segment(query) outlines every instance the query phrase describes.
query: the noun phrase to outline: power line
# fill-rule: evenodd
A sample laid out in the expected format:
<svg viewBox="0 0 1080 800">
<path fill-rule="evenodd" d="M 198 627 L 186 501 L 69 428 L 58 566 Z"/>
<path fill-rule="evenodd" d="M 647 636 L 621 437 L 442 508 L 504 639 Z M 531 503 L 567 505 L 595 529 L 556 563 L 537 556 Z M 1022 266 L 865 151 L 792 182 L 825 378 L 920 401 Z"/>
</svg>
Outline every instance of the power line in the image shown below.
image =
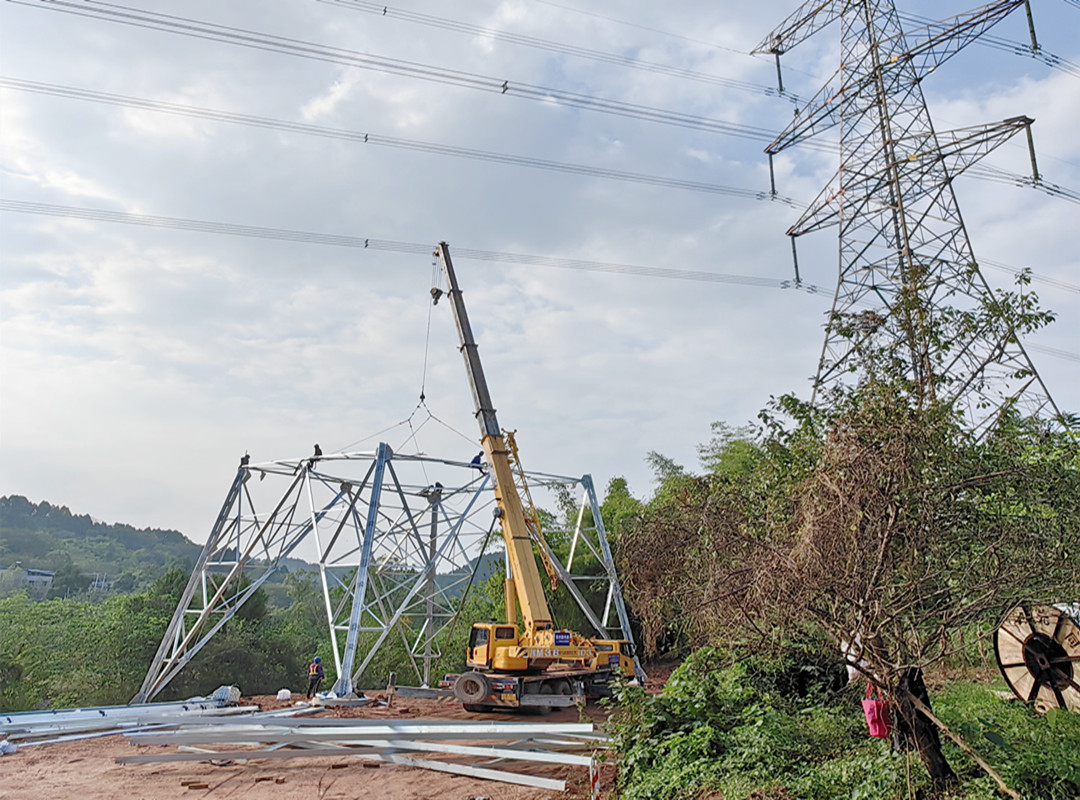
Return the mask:
<svg viewBox="0 0 1080 800">
<path fill-rule="evenodd" d="M 758 60 L 758 55 L 743 50 L 649 26 L 619 18 L 558 3 L 547 0 L 535 0 L 540 3 L 574 13 L 657 34 L 665 37 L 701 45 Z M 798 72 L 813 77 L 813 73 L 800 69 L 787 66 L 785 70 Z M 790 96 L 786 90 L 781 94 L 785 97 Z"/>
<path fill-rule="evenodd" d="M 405 242 L 268 227 L 254 226 L 170 217 L 0 199 L 0 211 L 179 230 L 195 232 L 354 248 L 414 255 L 430 255 L 434 246 L 430 244 Z M 811 294 L 826 294 L 820 286 L 787 280 L 725 274 L 696 270 L 686 270 L 502 252 L 459 247 L 454 247 L 455 258 L 489 262 L 643 277 L 762 288 L 795 289 Z M 1068 360 L 1080 361 L 1079 354 L 1042 345 L 1027 344 L 1027 348 Z M 1015 272 L 1015 268 L 996 262 L 980 260 L 980 264 Z M 1042 279 L 1072 291 L 1080 291 L 1080 287 L 1049 279 Z"/>
<path fill-rule="evenodd" d="M 101 92 L 85 89 L 0 76 L 0 87 L 57 97 L 186 116 L 196 118 L 375 145 L 564 173 L 758 200 L 772 200 L 794 208 L 798 205 L 793 199 L 768 192 L 624 171 L 461 147 L 301 123 Z"/>
<path fill-rule="evenodd" d="M 245 237 L 393 252 L 430 255 L 434 245 L 295 230 L 141 214 L 12 200 L 0 200 L 0 211 L 32 214 L 100 222 L 115 223 Z M 455 247 L 454 257 L 491 262 L 709 283 L 743 285 L 763 288 L 798 289 L 813 294 L 824 292 L 819 286 L 786 280 L 698 271 L 511 253 Z"/>
<path fill-rule="evenodd" d="M 12 3 L 211 41 L 444 84 L 646 121 L 766 142 L 774 141 L 775 132 L 734 122 L 597 97 L 574 92 L 386 57 L 233 27 L 218 25 L 180 16 L 162 14 L 91 0 L 76 3 L 68 0 L 7 0 Z M 817 146 L 828 151 L 828 145 Z"/>
<path fill-rule="evenodd" d="M 1029 272 L 1028 274 L 1032 282 L 1039 282 L 1053 287 L 1062 290 L 1074 293 L 1080 293 L 1080 285 L 1079 285 Z M 999 262 L 983 258 L 979 258 L 978 263 L 980 267 L 989 267 L 996 270 L 1009 273 L 1015 276 L 1023 273 L 1023 268 L 1015 267 Z"/>
<path fill-rule="evenodd" d="M 515 83 L 455 70 L 447 70 L 397 59 L 384 58 L 299 40 L 271 36 L 249 30 L 205 23 L 186 17 L 146 12 L 120 5 L 89 0 L 79 3 L 57 0 L 42 4 L 41 0 L 8 0 L 17 4 L 93 18 L 196 38 L 360 68 L 387 72 L 420 79 L 463 86 L 478 90 L 540 100 L 642 120 L 687 127 L 711 133 L 721 133 L 771 143 L 775 138 L 775 133 L 762 128 L 601 98 L 524 83 Z M 1075 199 L 1078 193 L 1036 180 L 1030 187 L 1068 199 Z M 828 141 L 810 140 L 799 144 L 814 150 L 836 152 L 837 145 Z M 1025 186 L 1023 178 L 1009 174 L 990 178 Z M 557 171 L 556 161 L 543 166 Z M 628 172 L 617 179 L 634 180 Z M 648 183 L 664 179 L 651 178 Z M 569 171 L 581 172 L 576 166 Z M 404 146 L 404 139 L 395 146 Z"/>
<path fill-rule="evenodd" d="M 11 200 L 0 200 L 0 211 L 25 213 L 212 233 L 366 249 L 418 254 L 427 253 L 431 248 L 429 244 L 408 243 L 361 237 L 310 232 L 270 227 L 248 226 L 171 217 L 157 216 Z M 742 276 L 723 276 L 716 273 L 636 266 L 467 249 L 454 247 L 455 256 L 481 260 L 578 269 L 658 277 L 679 277 L 686 280 L 702 280 L 708 282 L 741 282 L 752 285 L 788 288 L 792 282 Z M 1029 272 L 1032 281 L 1044 283 L 1069 292 L 1080 293 L 1080 286 Z M 993 260 L 980 258 L 979 265 L 1016 275 L 1023 269 Z M 820 291 L 820 287 L 802 283 L 801 288 L 812 293 Z"/>
<path fill-rule="evenodd" d="M 1054 197 L 1080 204 L 1080 192 L 1030 176 L 1023 175 L 1001 168 L 986 164 L 976 164 L 964 171 L 971 176 L 984 180 L 1008 185 L 1032 188 Z"/>
<path fill-rule="evenodd" d="M 570 92 L 430 66 L 411 62 L 368 55 L 363 53 L 198 21 L 188 18 L 159 14 L 91 0 L 76 3 L 65 0 L 7 0 L 16 4 L 42 8 L 213 41 L 448 84 L 584 109 L 715 133 L 722 133 L 752 140 L 774 142 L 777 134 L 767 129 Z M 994 176 L 986 166 L 971 172 L 978 177 L 1016 185 L 1026 185 L 1054 196 L 1080 202 L 1078 192 L 1041 181 L 1027 181 L 1021 176 L 999 170 Z M 824 152 L 834 152 L 839 148 L 836 142 L 811 140 L 799 142 L 802 147 Z M 558 162 L 550 162 L 552 170 Z"/>
<path fill-rule="evenodd" d="M 1034 343 L 1026 342 L 1025 347 L 1030 350 L 1039 352 L 1067 360 L 1076 362 L 1080 362 L 1080 354 L 1044 345 Z"/>
<path fill-rule="evenodd" d="M 638 70 L 716 85 L 773 97 L 781 97 L 797 104 L 803 102 L 798 96 L 772 87 L 745 81 L 712 75 L 672 66 L 545 39 L 518 34 L 494 28 L 478 26 L 456 20 L 428 15 L 396 8 L 368 0 L 316 0 L 321 3 L 339 6 L 380 16 L 508 43 L 625 67 Z"/>
</svg>

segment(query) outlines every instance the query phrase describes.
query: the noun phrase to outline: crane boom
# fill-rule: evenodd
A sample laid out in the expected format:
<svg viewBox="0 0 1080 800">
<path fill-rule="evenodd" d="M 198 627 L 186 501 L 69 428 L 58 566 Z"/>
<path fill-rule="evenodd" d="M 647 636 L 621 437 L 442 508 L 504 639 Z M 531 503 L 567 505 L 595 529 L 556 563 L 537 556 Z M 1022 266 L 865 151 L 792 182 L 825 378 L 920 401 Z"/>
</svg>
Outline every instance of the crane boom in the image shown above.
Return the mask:
<svg viewBox="0 0 1080 800">
<path fill-rule="evenodd" d="M 498 422 L 460 288 L 458 284 L 447 244 L 439 243 L 436 253 L 441 263 L 458 332 L 461 350 L 474 400 L 475 413 L 481 432 L 481 443 L 495 482 L 496 498 L 502 514 L 500 521 L 510 564 L 512 586 L 507 587 L 507 622 L 514 623 L 517 617 L 510 600 L 514 596 L 522 612 L 525 638 L 532 640 L 534 632 L 552 628 L 551 613 L 544 594 L 522 501 L 515 487 L 509 451 Z"/>
<path fill-rule="evenodd" d="M 454 677 L 453 692 L 470 712 L 506 706 L 531 706 L 543 710 L 572 704 L 585 697 L 610 696 L 610 682 L 618 675 L 635 676 L 632 644 L 627 640 L 589 639 L 573 631 L 555 629 L 533 549 L 533 535 L 543 542 L 530 500 L 527 514 L 522 494 L 528 495 L 512 435 L 501 432 L 447 244 L 439 243 L 435 255 L 441 263 L 474 402 L 475 413 L 480 429 L 483 453 L 494 480 L 499 518 L 507 552 L 508 574 L 505 584 L 505 622 L 474 622 L 470 634 L 465 663 L 474 670 Z M 517 619 L 519 607 L 524 629 L 519 633 Z M 437 302 L 442 292 L 433 288 L 433 298 Z M 521 482 L 521 492 L 515 479 L 515 466 Z"/>
</svg>

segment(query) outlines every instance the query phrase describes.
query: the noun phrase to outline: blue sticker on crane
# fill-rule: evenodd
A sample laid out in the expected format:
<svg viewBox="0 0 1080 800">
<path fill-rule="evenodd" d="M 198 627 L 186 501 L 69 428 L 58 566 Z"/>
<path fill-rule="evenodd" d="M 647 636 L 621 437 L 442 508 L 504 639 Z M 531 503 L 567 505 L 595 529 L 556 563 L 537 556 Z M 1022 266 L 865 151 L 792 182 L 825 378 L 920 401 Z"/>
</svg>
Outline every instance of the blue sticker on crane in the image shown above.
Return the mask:
<svg viewBox="0 0 1080 800">
<path fill-rule="evenodd" d="M 556 631 L 554 635 L 554 642 L 556 646 L 569 646 L 571 638 L 569 631 Z"/>
<path fill-rule="evenodd" d="M 609 660 L 609 665 L 614 666 L 619 666 L 620 662 L 620 658 L 619 654 L 609 654 L 608 658 Z"/>
</svg>

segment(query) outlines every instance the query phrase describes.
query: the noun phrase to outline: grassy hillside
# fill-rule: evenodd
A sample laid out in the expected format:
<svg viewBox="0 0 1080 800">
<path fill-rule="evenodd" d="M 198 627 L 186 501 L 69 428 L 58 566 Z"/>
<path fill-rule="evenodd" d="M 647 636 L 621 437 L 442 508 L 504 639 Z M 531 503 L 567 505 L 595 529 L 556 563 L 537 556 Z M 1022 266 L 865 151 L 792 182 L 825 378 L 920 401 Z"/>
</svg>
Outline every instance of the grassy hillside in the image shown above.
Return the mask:
<svg viewBox="0 0 1080 800">
<path fill-rule="evenodd" d="M 109 524 L 94 521 L 89 515 L 72 513 L 66 506 L 58 506 L 45 501 L 34 503 L 21 495 L 0 497 L 0 577 L 18 561 L 25 568 L 48 570 L 56 572 L 50 597 L 80 597 L 86 594 L 95 575 L 108 575 L 112 594 L 142 591 L 172 568 L 189 573 L 202 548 L 177 531 L 152 528 L 138 529 L 123 523 Z M 314 566 L 300 559 L 284 558 L 265 588 L 271 606 L 287 606 L 290 601 L 281 583 L 287 574 L 299 570 L 315 570 Z M 503 554 L 488 553 L 473 579 L 479 583 L 503 569 Z M 448 575 L 440 574 L 437 579 L 442 586 L 461 581 L 462 572 Z M 0 579 L 0 595 L 9 587 Z M 465 575 L 473 570 L 470 563 Z"/>
<path fill-rule="evenodd" d="M 115 591 L 131 591 L 145 588 L 172 567 L 189 570 L 201 548 L 176 531 L 147 528 L 141 530 L 125 524 L 96 523 L 88 514 L 73 514 L 67 507 L 54 505 L 46 501 L 35 503 L 22 496 L 0 496 L 0 568 L 9 568 L 16 562 L 22 562 L 23 567 L 55 571 L 53 594 L 59 596 L 86 591 L 94 574 L 108 575 Z"/>
</svg>

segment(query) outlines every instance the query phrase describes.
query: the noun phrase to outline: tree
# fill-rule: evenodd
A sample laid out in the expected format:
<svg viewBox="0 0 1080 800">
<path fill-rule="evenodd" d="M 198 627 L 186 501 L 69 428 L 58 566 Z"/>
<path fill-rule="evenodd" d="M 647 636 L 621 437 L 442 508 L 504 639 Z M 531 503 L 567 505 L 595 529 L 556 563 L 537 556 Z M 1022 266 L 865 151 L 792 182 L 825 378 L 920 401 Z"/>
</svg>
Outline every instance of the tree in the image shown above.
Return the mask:
<svg viewBox="0 0 1080 800">
<path fill-rule="evenodd" d="M 698 447 L 699 458 L 703 467 L 709 474 L 726 476 L 747 475 L 752 471 L 755 460 L 761 456 L 761 450 L 756 440 L 755 430 L 750 426 L 742 426 L 733 428 L 725 422 L 717 421 L 711 424 L 712 437 L 709 442 Z"/>
<path fill-rule="evenodd" d="M 854 384 L 833 383 L 816 407 L 785 395 L 761 415 L 765 425 L 759 441 L 747 441 L 748 430 L 714 426 L 714 439 L 699 450 L 712 475 L 694 480 L 654 453 L 649 457 L 663 483 L 647 512 L 620 544 L 629 597 L 647 632 L 646 650 L 673 624 L 699 642 L 748 640 L 760 646 L 821 631 L 865 662 L 867 674 L 897 702 L 901 743 L 917 748 L 938 790 L 956 780 L 938 744 L 921 672 L 956 648 L 956 632 L 976 623 L 987 624 L 1021 599 L 1073 598 L 1080 589 L 1080 441 L 1063 418 L 1050 421 L 1021 417 L 1014 400 L 987 429 L 970 430 L 956 399 L 967 395 L 949 366 L 972 341 L 1011 342 L 1053 321 L 1020 275 L 1018 292 L 998 292 L 967 309 L 953 308 L 932 300 L 932 291 L 916 282 L 901 293 L 892 312 L 899 320 L 919 321 L 908 329 L 910 348 L 867 333 L 859 315 L 834 318 L 834 333 L 852 339 Z"/>
<path fill-rule="evenodd" d="M 927 403 L 917 407 L 903 385 L 867 382 L 830 412 L 808 412 L 791 432 L 774 432 L 760 444 L 762 456 L 748 475 L 709 475 L 647 514 L 621 547 L 631 602 L 655 639 L 659 626 L 677 618 L 697 642 L 751 641 L 763 646 L 823 629 L 837 645 L 856 642 L 868 672 L 899 704 L 901 738 L 917 748 L 939 788 L 954 779 L 921 706 L 929 707 L 921 672 L 961 646 L 956 634 L 977 622 L 986 626 L 1021 599 L 1073 598 L 1080 589 L 1080 447 L 1075 436 L 1018 416 L 1009 416 L 984 440 L 962 427 L 948 405 Z"/>
</svg>

